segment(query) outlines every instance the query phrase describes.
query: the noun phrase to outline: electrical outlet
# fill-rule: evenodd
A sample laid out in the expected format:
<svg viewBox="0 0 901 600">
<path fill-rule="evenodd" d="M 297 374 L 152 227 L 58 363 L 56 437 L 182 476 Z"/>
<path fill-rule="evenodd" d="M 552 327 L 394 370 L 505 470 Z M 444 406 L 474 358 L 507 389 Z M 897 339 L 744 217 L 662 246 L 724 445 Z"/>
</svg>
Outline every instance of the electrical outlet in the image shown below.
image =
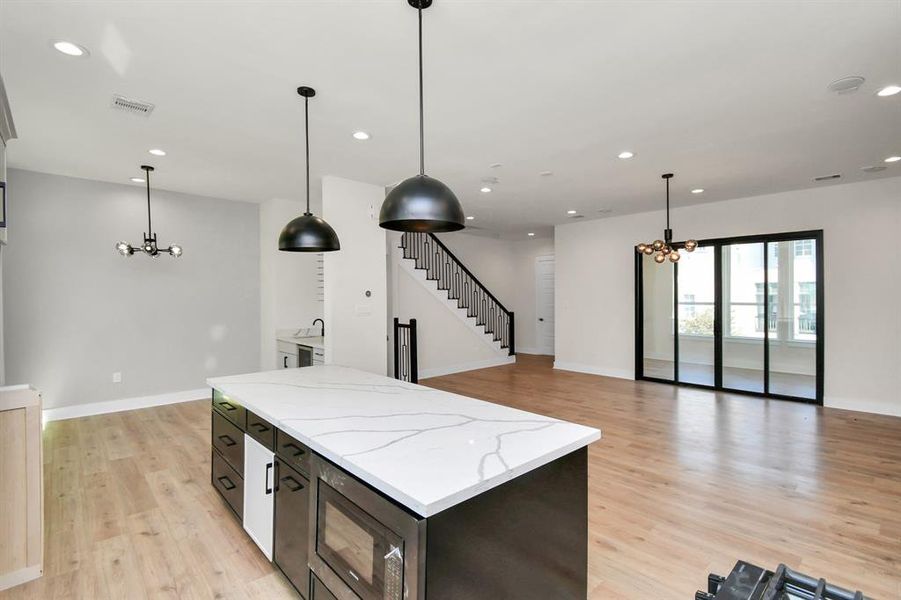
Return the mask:
<svg viewBox="0 0 901 600">
<path fill-rule="evenodd" d="M 114 372 L 112 375 L 112 382 L 115 383 L 121 383 L 122 381 L 122 373 L 120 372 Z"/>
</svg>

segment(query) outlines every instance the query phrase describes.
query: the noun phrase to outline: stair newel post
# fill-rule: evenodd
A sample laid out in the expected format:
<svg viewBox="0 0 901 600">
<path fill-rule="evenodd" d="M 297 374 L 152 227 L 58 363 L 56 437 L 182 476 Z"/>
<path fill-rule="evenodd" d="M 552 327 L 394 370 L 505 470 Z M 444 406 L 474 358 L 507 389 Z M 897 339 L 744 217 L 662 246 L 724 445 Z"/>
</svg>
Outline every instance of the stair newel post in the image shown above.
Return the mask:
<svg viewBox="0 0 901 600">
<path fill-rule="evenodd" d="M 409 323 L 410 327 L 410 380 L 413 384 L 418 383 L 418 371 L 417 348 L 417 323 L 415 318 L 411 318 Z"/>
<path fill-rule="evenodd" d="M 515 355 L 515 326 L 514 313 L 512 310 L 509 314 L 509 328 L 508 332 L 509 340 L 509 355 Z"/>
<path fill-rule="evenodd" d="M 399 332 L 399 318 L 395 317 L 393 321 L 394 356 L 394 375 L 395 379 L 400 379 L 400 353 L 399 351 L 400 345 L 398 336 Z"/>
</svg>

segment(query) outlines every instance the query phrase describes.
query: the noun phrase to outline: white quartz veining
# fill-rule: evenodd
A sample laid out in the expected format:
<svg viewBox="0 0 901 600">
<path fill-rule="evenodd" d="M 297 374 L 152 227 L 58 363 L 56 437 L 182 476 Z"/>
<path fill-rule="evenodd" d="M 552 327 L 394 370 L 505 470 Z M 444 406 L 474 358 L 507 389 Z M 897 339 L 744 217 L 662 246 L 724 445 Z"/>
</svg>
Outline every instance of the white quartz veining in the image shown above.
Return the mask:
<svg viewBox="0 0 901 600">
<path fill-rule="evenodd" d="M 208 384 L 250 409 L 338 465 L 420 515 L 428 517 L 600 439 L 600 430 L 344 367 L 330 365 L 272 371 L 208 379 Z"/>
</svg>

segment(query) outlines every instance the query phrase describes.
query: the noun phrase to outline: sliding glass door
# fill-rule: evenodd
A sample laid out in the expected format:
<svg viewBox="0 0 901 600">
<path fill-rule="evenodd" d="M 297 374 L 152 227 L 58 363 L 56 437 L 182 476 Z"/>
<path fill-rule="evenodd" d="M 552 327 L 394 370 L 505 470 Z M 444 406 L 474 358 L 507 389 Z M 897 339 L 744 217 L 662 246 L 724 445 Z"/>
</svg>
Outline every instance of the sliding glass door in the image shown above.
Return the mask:
<svg viewBox="0 0 901 600">
<path fill-rule="evenodd" d="M 703 240 L 693 253 L 682 252 L 679 263 L 659 265 L 644 255 L 636 255 L 636 378 L 822 403 L 823 370 L 822 353 L 822 231 Z"/>
</svg>

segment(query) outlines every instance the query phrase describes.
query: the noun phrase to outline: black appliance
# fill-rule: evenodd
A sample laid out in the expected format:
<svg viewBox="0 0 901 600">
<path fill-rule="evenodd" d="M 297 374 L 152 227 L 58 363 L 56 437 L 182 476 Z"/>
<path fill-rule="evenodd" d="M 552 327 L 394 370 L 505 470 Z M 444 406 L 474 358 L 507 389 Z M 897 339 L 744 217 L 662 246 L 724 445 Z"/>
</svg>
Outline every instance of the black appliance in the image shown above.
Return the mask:
<svg viewBox="0 0 901 600">
<path fill-rule="evenodd" d="M 424 598 L 425 578 L 425 519 L 411 513 L 318 455 L 313 455 L 311 471 L 309 549 L 309 565 L 315 575 L 337 599 L 388 600 L 415 600 Z"/>
<path fill-rule="evenodd" d="M 775 572 L 767 570 L 743 561 L 738 561 L 728 576 L 724 577 L 713 574 L 708 575 L 708 592 L 698 591 L 695 596 L 695 600 L 868 600 L 860 591 L 852 591 L 827 583 L 825 579 L 819 579 L 794 571 L 783 564 L 779 565 Z"/>
</svg>

